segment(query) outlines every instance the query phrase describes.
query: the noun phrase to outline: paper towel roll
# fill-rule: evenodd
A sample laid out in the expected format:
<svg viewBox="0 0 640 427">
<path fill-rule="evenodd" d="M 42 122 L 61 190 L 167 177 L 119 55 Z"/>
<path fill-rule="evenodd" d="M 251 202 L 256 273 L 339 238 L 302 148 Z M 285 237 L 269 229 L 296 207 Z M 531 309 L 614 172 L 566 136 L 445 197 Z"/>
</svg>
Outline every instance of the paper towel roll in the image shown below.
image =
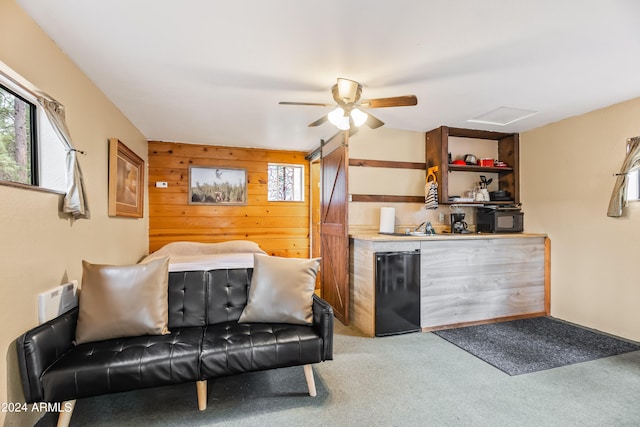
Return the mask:
<svg viewBox="0 0 640 427">
<path fill-rule="evenodd" d="M 381 207 L 380 210 L 380 226 L 379 233 L 393 233 L 395 230 L 395 208 L 391 207 Z"/>
</svg>

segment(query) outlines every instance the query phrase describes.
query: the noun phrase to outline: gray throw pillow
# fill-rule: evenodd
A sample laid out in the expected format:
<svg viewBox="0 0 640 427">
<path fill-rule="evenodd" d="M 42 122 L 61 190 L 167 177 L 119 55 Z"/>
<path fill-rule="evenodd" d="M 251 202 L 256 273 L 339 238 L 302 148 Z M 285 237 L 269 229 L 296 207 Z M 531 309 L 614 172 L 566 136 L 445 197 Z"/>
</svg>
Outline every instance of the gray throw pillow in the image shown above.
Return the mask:
<svg viewBox="0 0 640 427">
<path fill-rule="evenodd" d="M 83 261 L 82 285 L 79 295 L 79 312 L 76 330 L 76 344 L 122 337 L 145 335 L 159 335 L 168 333 L 168 258 L 163 258 L 144 264 L 117 266 L 93 264 Z"/>
<path fill-rule="evenodd" d="M 285 323 L 309 325 L 313 323 L 312 304 L 316 278 L 320 263 L 320 259 L 283 258 L 258 254 L 254 254 L 254 268 L 247 303 L 239 319 L 240 323 L 256 322 L 269 323 Z"/>
</svg>

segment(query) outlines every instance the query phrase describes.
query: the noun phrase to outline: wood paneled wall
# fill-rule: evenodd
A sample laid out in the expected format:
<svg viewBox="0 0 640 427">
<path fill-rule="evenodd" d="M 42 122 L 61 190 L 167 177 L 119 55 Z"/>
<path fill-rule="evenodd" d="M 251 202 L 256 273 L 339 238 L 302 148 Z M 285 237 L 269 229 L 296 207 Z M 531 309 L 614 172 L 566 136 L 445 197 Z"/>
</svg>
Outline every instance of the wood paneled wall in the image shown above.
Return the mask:
<svg viewBox="0 0 640 427">
<path fill-rule="evenodd" d="M 309 164 L 302 152 L 267 150 L 149 141 L 149 251 L 153 252 L 168 243 L 176 241 L 217 242 L 240 239 L 253 241 L 271 255 L 304 258 L 309 256 Z M 243 168 L 247 170 L 247 206 L 222 206 L 190 205 L 188 201 L 189 165 Z M 301 164 L 305 166 L 305 202 L 267 202 L 267 163 Z M 168 188 L 155 188 L 156 181 L 168 181 Z"/>
</svg>

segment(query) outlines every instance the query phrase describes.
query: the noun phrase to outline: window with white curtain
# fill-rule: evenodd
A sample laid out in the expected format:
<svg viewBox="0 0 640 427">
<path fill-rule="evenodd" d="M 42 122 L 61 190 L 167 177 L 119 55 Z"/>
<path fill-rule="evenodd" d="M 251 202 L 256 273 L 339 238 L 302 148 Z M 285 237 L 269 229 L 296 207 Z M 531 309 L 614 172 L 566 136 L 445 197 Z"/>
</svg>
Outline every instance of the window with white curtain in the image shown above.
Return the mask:
<svg viewBox="0 0 640 427">
<path fill-rule="evenodd" d="M 0 74 L 0 182 L 24 184 L 61 192 L 65 192 L 66 181 L 65 162 L 66 152 L 55 133 L 44 111 L 32 94 L 16 85 Z"/>
</svg>

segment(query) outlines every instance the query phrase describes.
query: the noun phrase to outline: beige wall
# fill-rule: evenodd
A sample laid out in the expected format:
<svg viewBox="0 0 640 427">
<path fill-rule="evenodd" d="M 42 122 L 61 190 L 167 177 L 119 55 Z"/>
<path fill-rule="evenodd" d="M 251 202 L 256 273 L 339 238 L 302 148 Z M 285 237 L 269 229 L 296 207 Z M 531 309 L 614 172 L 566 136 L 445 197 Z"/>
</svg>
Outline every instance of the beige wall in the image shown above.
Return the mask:
<svg viewBox="0 0 640 427">
<path fill-rule="evenodd" d="M 420 132 L 400 130 L 384 127 L 373 130 L 364 127 L 349 139 L 349 159 L 383 160 L 405 162 L 425 162 L 425 132 Z M 426 210 L 423 203 L 389 203 L 367 202 L 349 202 L 349 227 L 351 233 L 362 231 L 379 229 L 379 213 L 381 207 L 394 207 L 396 214 L 396 231 L 404 232 L 406 228 L 413 228 L 425 221 L 430 221 L 437 230 L 449 229 L 448 220 L 450 212 L 449 206 L 441 206 L 436 210 Z M 387 168 L 361 167 L 349 167 L 349 194 L 418 196 L 424 196 L 425 170 L 418 170 Z M 467 221 L 470 225 L 474 222 L 472 208 L 461 208 L 467 215 Z M 440 212 L 445 214 L 445 222 L 439 222 Z M 469 184 L 469 189 L 474 186 Z"/>
<path fill-rule="evenodd" d="M 626 138 L 640 135 L 640 98 L 638 98 L 521 134 L 521 193 L 527 230 L 549 233 L 552 244 L 551 313 L 555 317 L 640 342 L 640 311 L 637 306 L 640 299 L 640 278 L 638 274 L 638 254 L 640 247 L 640 203 L 630 203 L 624 218 L 614 219 L 606 216 L 608 204 L 615 179 L 612 175 L 618 171 L 626 153 Z"/>
<path fill-rule="evenodd" d="M 37 294 L 68 280 L 81 278 L 81 259 L 101 263 L 124 263 L 137 262 L 146 252 L 148 244 L 148 215 L 145 201 L 145 219 L 108 218 L 107 190 L 108 137 L 118 137 L 146 161 L 147 157 L 146 139 L 56 46 L 24 12 L 11 0 L 0 0 L 0 59 L 14 70 L 65 105 L 68 125 L 76 147 L 87 152 L 87 156 L 80 156 L 80 162 L 86 181 L 91 219 L 74 221 L 59 216 L 60 195 L 0 186 L 0 234 L 2 241 L 0 248 L 1 267 L 0 272 L 0 351 L 4 356 L 0 363 L 0 402 L 15 402 L 21 399 L 22 390 L 15 362 L 15 349 L 11 344 L 21 333 L 37 325 Z M 9 425 L 31 425 L 38 414 L 21 415 L 0 413 L 0 422 Z"/>
<path fill-rule="evenodd" d="M 424 133 L 398 130 L 384 127 L 373 130 L 363 127 L 349 139 L 349 159 L 380 160 L 406 162 L 424 162 L 425 156 L 425 138 Z M 424 193 L 423 183 L 425 178 L 425 170 L 367 167 L 349 167 L 349 194 L 418 196 Z M 424 221 L 427 213 L 421 204 L 405 203 L 349 202 L 349 225 L 352 232 L 364 229 L 378 229 L 380 207 L 388 206 L 396 208 L 396 227 L 399 231 L 406 226 L 417 225 Z"/>
</svg>

